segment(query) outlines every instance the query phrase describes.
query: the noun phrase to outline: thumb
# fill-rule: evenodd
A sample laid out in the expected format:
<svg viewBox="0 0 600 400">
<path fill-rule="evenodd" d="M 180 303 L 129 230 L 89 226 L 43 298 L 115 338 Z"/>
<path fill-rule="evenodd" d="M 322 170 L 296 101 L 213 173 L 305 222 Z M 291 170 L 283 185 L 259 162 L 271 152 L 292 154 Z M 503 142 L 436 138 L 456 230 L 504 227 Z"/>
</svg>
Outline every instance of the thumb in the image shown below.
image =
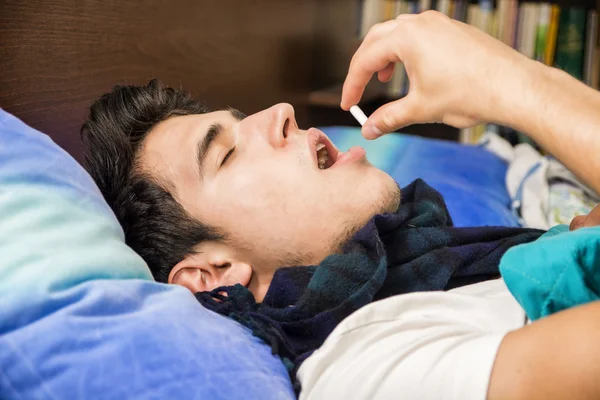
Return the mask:
<svg viewBox="0 0 600 400">
<path fill-rule="evenodd" d="M 406 96 L 398 100 L 386 104 L 377 109 L 368 119 L 365 123 L 362 132 L 363 136 L 367 139 L 375 139 L 383 135 L 394 131 L 402 127 L 412 124 L 416 122 L 416 116 L 418 108 L 415 103 L 414 97 L 410 93 Z"/>
</svg>

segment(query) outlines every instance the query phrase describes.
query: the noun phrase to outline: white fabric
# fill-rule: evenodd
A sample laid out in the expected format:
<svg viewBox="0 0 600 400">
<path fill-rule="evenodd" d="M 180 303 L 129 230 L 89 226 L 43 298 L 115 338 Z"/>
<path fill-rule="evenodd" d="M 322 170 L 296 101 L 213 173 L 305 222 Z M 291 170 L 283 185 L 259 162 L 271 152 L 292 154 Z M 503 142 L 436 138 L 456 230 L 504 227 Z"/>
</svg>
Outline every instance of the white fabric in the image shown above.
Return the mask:
<svg viewBox="0 0 600 400">
<path fill-rule="evenodd" d="M 507 332 L 523 327 L 526 320 L 525 313 L 509 292 L 501 278 L 444 292 L 423 292 L 394 296 L 365 306 L 342 321 L 317 351 L 303 363 L 298 372 L 298 377 L 302 385 L 301 400 L 332 399 L 374 400 L 379 399 L 467 400 L 485 399 L 492 368 L 499 345 Z"/>
<path fill-rule="evenodd" d="M 551 226 L 562 224 L 569 225 L 575 216 L 589 214 L 594 207 L 598 204 L 594 199 L 590 197 L 580 188 L 570 183 L 560 181 L 550 185 L 547 215 L 548 221 Z"/>
<path fill-rule="evenodd" d="M 505 139 L 501 137 L 493 130 L 491 128 L 496 126 L 494 125 L 488 125 L 488 130 L 484 135 L 481 141 L 481 146 L 487 150 L 493 153 L 508 163 L 512 162 L 515 156 L 514 147 Z"/>
<path fill-rule="evenodd" d="M 509 164 L 506 177 L 506 186 L 513 204 L 513 208 L 519 210 L 520 222 L 525 227 L 548 230 L 551 226 L 547 216 L 550 191 L 546 174 L 548 166 L 548 159 L 544 157 L 528 143 L 521 143 L 514 147 L 507 141 L 491 130 L 485 133 L 480 146 L 501 158 Z M 518 190 L 522 186 L 521 192 Z"/>
<path fill-rule="evenodd" d="M 513 160 L 509 166 L 506 177 L 506 184 L 508 192 L 516 207 L 520 207 L 520 214 L 522 218 L 522 225 L 525 227 L 548 230 L 550 227 L 546 214 L 549 193 L 549 189 L 546 177 L 547 159 L 539 154 L 532 146 L 527 143 L 523 143 L 515 146 L 515 155 Z M 522 185 L 522 190 L 519 194 L 519 189 Z M 540 166 L 534 170 L 537 165 Z"/>
</svg>

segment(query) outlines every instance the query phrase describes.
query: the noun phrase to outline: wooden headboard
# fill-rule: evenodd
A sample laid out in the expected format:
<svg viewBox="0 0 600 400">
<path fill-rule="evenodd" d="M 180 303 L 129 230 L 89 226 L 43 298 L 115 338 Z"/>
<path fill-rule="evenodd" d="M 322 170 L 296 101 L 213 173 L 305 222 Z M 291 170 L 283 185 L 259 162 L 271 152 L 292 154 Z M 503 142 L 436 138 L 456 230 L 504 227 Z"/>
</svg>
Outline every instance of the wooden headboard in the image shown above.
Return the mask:
<svg viewBox="0 0 600 400">
<path fill-rule="evenodd" d="M 168 85 L 183 88 L 212 107 L 233 106 L 249 114 L 281 101 L 293 103 L 301 126 L 306 123 L 308 93 L 316 87 L 324 84 L 323 79 L 337 80 L 347 67 L 349 50 L 335 41 L 353 37 L 357 2 L 352 0 L 169 0 L 124 1 L 114 0 L 0 0 L 0 106 L 51 137 L 77 159 L 81 160 L 79 129 L 86 117 L 90 104 L 117 83 L 130 84 L 144 84 L 153 78 L 158 78 Z M 328 44 L 333 51 L 323 50 L 323 42 Z M 332 17 L 337 19 L 336 25 L 332 25 Z M 326 68 L 322 71 L 315 71 L 320 66 Z"/>
</svg>

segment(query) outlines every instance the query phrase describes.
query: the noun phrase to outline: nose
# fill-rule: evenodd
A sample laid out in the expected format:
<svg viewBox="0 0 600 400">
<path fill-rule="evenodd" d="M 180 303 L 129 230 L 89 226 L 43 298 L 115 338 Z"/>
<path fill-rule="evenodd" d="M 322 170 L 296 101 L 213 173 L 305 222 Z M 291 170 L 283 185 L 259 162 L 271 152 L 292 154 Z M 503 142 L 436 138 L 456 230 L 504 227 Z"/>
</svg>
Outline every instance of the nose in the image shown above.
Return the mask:
<svg viewBox="0 0 600 400">
<path fill-rule="evenodd" d="M 294 109 L 290 104 L 284 103 L 280 103 L 246 118 L 241 122 L 244 126 L 244 131 L 255 133 L 265 138 L 271 146 L 277 148 L 285 146 L 288 135 L 297 131 L 298 129 L 295 117 Z"/>
</svg>

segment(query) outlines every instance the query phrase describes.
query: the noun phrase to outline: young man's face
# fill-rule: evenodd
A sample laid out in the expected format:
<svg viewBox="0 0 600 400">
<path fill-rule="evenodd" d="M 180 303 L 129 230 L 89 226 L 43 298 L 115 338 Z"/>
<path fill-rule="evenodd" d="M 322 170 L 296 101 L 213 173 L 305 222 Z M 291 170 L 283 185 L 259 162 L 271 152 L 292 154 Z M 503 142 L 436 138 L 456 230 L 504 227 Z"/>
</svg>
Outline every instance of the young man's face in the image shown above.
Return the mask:
<svg viewBox="0 0 600 400">
<path fill-rule="evenodd" d="M 344 155 L 336 150 L 323 133 L 313 128 L 306 131 L 297 128 L 293 108 L 287 104 L 280 104 L 242 119 L 236 112 L 220 111 L 199 115 L 173 117 L 156 126 L 145 141 L 140 154 L 141 168 L 170 185 L 169 189 L 190 215 L 206 224 L 223 230 L 231 239 L 225 243 L 203 243 L 198 246 L 198 254 L 173 270 L 170 281 L 182 284 L 195 291 L 240 283 L 250 288 L 258 299 L 262 298 L 276 269 L 283 266 L 314 264 L 332 253 L 374 214 L 395 211 L 399 202 L 398 186 L 390 177 L 367 162 L 361 149 L 356 148 Z M 316 148 L 320 142 L 326 145 L 329 155 L 326 170 L 318 167 Z"/>
</svg>

